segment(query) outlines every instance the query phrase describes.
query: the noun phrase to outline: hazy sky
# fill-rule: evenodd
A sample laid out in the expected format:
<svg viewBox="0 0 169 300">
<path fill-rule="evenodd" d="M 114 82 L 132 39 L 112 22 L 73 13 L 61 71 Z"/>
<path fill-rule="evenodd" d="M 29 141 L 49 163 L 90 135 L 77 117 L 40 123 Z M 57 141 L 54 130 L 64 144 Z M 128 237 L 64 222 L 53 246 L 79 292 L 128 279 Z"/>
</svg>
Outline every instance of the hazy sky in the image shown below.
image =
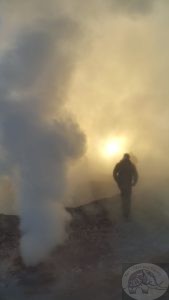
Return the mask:
<svg viewBox="0 0 169 300">
<path fill-rule="evenodd" d="M 96 8 L 95 13 L 86 22 L 86 31 L 79 56 L 79 60 L 73 75 L 72 83 L 69 92 L 67 105 L 75 113 L 79 123 L 83 129 L 87 134 L 88 142 L 88 150 L 95 160 L 98 154 L 102 167 L 108 163 L 100 154 L 100 143 L 109 138 L 123 137 L 125 141 L 124 146 L 118 156 L 109 160 L 110 163 L 117 160 L 124 151 L 130 151 L 137 157 L 142 174 L 150 176 L 159 176 L 163 179 L 163 175 L 168 177 L 169 159 L 168 161 L 169 138 L 169 89 L 168 85 L 169 65 L 169 39 L 168 35 L 169 25 L 169 7 L 167 1 L 112 1 L 113 4 L 106 10 L 100 8 L 95 4 Z M 111 1 L 106 2 L 110 5 Z"/>
<path fill-rule="evenodd" d="M 1 1 L 1 29 L 0 33 L 1 43 L 1 60 L 3 64 L 4 54 L 8 49 L 16 47 L 20 42 L 19 36 L 23 36 L 28 32 L 42 29 L 47 30 L 49 37 L 49 44 L 44 57 L 43 70 L 39 64 L 36 70 L 32 66 L 28 69 L 30 76 L 35 76 L 35 71 L 38 73 L 38 94 L 46 97 L 39 106 L 45 106 L 45 114 L 52 119 L 58 115 L 57 84 L 59 86 L 63 104 L 61 110 L 67 109 L 77 121 L 81 129 L 86 134 L 87 146 L 86 157 L 91 160 L 89 167 L 98 165 L 105 169 L 119 159 L 122 153 L 128 151 L 133 153 L 137 158 L 142 172 L 148 173 L 155 169 L 157 174 L 160 168 L 167 177 L 169 168 L 168 151 L 169 143 L 168 138 L 169 124 L 168 120 L 169 106 L 168 102 L 169 92 L 168 82 L 169 64 L 169 40 L 168 36 L 169 20 L 169 5 L 167 1 L 149 0 L 129 0 L 81 1 L 77 0 L 51 1 L 16 1 Z M 116 156 L 108 158 L 103 157 L 102 149 L 106 140 L 121 139 L 125 142 Z M 65 64 L 64 74 L 60 74 L 57 68 L 62 68 L 62 61 L 57 60 L 57 41 L 55 36 L 56 32 L 64 40 L 61 51 L 70 52 L 71 61 Z M 59 79 L 60 75 L 66 78 L 66 85 Z M 69 19 L 73 23 L 74 29 L 69 28 Z M 150 170 L 146 168 L 148 161 L 151 166 Z M 33 92 L 33 85 L 29 92 Z M 68 27 L 64 32 L 64 26 Z M 56 60 L 53 56 L 56 52 Z"/>
</svg>

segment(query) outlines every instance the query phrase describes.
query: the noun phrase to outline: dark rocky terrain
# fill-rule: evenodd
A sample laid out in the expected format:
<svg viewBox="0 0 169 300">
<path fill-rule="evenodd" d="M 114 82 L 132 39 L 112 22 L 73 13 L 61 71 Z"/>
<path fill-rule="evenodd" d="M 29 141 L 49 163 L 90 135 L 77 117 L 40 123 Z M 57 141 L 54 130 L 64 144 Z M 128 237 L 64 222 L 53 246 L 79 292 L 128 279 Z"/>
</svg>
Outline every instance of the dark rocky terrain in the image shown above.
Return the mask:
<svg viewBox="0 0 169 300">
<path fill-rule="evenodd" d="M 113 199 L 102 199 L 80 207 L 72 208 L 66 208 L 72 216 L 72 221 L 68 231 L 68 237 L 65 244 L 55 249 L 49 258 L 44 262 L 35 267 L 25 267 L 21 259 L 19 251 L 19 217 L 10 215 L 0 215 L 0 300 L 30 299 L 41 300 L 80 300 L 92 300 L 96 298 L 99 300 L 104 300 L 121 299 L 121 281 L 122 267 L 124 263 L 156 262 L 168 262 L 169 238 L 168 239 L 169 226 L 167 220 L 163 216 L 157 223 L 157 214 L 158 208 L 154 208 L 153 213 L 145 214 L 145 208 L 138 205 L 134 208 L 135 212 L 130 222 L 124 222 L 120 215 L 119 198 Z"/>
</svg>

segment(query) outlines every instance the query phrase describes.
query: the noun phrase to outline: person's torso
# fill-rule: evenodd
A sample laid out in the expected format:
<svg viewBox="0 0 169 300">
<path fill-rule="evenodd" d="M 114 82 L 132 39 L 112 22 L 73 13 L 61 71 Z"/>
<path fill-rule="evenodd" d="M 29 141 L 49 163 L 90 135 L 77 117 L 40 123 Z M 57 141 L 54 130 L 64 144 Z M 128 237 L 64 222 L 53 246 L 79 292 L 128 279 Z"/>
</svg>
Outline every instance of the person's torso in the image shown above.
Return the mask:
<svg viewBox="0 0 169 300">
<path fill-rule="evenodd" d="M 130 182 L 132 182 L 133 172 L 133 166 L 131 162 L 129 161 L 121 161 L 118 166 L 118 178 L 120 182 L 132 183 Z"/>
</svg>

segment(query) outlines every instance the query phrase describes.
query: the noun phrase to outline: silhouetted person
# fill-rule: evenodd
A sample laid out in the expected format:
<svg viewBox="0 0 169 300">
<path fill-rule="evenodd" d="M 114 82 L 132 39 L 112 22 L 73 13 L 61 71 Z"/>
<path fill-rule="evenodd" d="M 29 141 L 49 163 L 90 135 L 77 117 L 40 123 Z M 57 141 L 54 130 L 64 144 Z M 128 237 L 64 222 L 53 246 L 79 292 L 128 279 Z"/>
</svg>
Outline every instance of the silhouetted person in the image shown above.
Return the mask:
<svg viewBox="0 0 169 300">
<path fill-rule="evenodd" d="M 113 176 L 121 192 L 122 206 L 122 210 L 124 218 L 128 219 L 130 215 L 131 203 L 132 186 L 133 186 L 137 183 L 138 179 L 138 175 L 137 170 L 135 166 L 130 160 L 130 155 L 126 153 L 125 155 L 124 153 L 123 159 L 118 163 L 116 165 L 113 171 Z"/>
</svg>

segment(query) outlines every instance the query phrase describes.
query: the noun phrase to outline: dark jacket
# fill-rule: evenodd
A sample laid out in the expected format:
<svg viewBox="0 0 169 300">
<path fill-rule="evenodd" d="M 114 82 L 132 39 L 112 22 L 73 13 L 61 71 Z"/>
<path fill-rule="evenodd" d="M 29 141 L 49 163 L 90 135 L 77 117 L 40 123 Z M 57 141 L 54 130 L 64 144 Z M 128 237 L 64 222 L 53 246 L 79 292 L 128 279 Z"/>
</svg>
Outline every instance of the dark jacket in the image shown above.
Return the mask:
<svg viewBox="0 0 169 300">
<path fill-rule="evenodd" d="M 131 186 L 136 184 L 138 180 L 138 174 L 135 165 L 129 160 L 131 159 L 123 159 L 118 163 L 117 163 L 113 171 L 113 176 L 115 180 L 119 186 L 119 187 L 125 185 Z"/>
</svg>

